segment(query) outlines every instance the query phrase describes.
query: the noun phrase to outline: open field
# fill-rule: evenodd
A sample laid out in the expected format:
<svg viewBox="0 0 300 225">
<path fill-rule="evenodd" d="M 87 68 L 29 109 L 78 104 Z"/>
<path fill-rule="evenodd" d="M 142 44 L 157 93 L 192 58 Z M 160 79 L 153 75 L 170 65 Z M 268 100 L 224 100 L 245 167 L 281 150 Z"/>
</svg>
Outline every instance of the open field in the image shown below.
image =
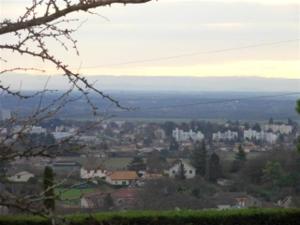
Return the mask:
<svg viewBox="0 0 300 225">
<path fill-rule="evenodd" d="M 57 189 L 56 190 L 56 194 L 58 194 L 60 195 L 62 200 L 71 200 L 80 199 L 80 197 L 84 194 L 89 193 L 94 191 L 94 188 L 79 189 L 75 188 L 67 189 L 63 188 L 59 188 Z"/>
</svg>

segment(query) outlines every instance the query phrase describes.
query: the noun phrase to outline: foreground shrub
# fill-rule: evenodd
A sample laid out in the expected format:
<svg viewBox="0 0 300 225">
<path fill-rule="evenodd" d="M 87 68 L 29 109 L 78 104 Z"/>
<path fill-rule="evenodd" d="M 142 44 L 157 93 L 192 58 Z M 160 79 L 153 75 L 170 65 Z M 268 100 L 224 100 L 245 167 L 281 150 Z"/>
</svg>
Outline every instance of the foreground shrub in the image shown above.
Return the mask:
<svg viewBox="0 0 300 225">
<path fill-rule="evenodd" d="M 205 211 L 172 211 L 162 212 L 142 211 L 111 213 L 103 213 L 87 215 L 85 214 L 70 215 L 65 217 L 65 219 L 69 224 L 76 225 L 154 225 L 293 225 L 300 224 L 300 209 L 246 209 L 244 210 L 235 210 L 217 211 L 213 210 Z M 51 223 L 47 220 L 42 218 L 29 216 L 5 216 L 0 218 L 0 225 L 50 225 Z"/>
</svg>

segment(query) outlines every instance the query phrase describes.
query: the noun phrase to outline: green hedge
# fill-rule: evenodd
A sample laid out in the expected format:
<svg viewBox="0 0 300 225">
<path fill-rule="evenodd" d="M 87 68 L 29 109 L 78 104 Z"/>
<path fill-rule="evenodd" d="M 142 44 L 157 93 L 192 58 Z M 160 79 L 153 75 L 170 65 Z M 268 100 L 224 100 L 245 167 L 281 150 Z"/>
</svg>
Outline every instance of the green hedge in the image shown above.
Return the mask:
<svg viewBox="0 0 300 225">
<path fill-rule="evenodd" d="M 88 215 L 82 214 L 65 216 L 65 218 L 71 225 L 151 225 L 228 225 L 295 225 L 300 224 L 300 209 L 248 209 L 244 210 L 212 211 L 214 210 L 204 211 L 171 211 L 163 212 L 141 211 L 130 212 L 110 213 L 103 213 Z M 50 225 L 50 222 L 42 218 L 30 216 L 2 216 L 0 219 L 0 225 Z"/>
</svg>

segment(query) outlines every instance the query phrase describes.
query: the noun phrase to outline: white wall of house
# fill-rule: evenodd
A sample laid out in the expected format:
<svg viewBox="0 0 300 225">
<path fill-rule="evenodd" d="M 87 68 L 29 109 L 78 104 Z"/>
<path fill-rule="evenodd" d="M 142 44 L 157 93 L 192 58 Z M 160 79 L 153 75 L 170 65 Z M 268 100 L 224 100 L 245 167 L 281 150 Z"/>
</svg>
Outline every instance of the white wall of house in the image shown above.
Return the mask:
<svg viewBox="0 0 300 225">
<path fill-rule="evenodd" d="M 106 178 L 106 182 L 112 185 L 119 186 L 127 186 L 132 182 L 129 180 L 112 180 L 109 176 L 107 177 Z"/>
<path fill-rule="evenodd" d="M 183 161 L 182 160 L 183 167 L 184 165 L 185 175 L 186 179 L 191 179 L 195 177 L 196 175 L 196 169 L 191 165 Z M 179 162 L 178 162 L 168 170 L 167 171 L 168 176 L 172 178 L 175 178 L 178 173 L 179 175 L 180 167 L 181 163 Z"/>
<path fill-rule="evenodd" d="M 90 208 L 90 206 L 88 200 L 86 198 L 82 197 L 80 200 L 80 207 L 83 208 Z"/>
<path fill-rule="evenodd" d="M 93 170 L 89 170 L 84 168 L 83 166 L 80 170 L 80 177 L 83 179 L 101 178 L 105 178 L 106 176 L 106 170 L 97 169 Z"/>
<path fill-rule="evenodd" d="M 20 172 L 12 176 L 8 177 L 8 180 L 14 182 L 28 182 L 29 179 L 35 176 L 34 175 L 34 174 L 24 171 L 22 172 Z"/>
</svg>

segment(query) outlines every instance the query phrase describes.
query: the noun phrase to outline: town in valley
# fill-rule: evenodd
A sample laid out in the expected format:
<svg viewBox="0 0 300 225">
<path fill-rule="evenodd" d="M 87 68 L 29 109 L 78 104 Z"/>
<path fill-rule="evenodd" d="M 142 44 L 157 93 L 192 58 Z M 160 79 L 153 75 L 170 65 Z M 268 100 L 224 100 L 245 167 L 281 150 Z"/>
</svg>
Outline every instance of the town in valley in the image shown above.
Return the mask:
<svg viewBox="0 0 300 225">
<path fill-rule="evenodd" d="M 0 139 L 20 151 L 29 147 L 38 149 L 42 146 L 48 146 L 44 151 L 45 157 L 28 158 L 24 157 L 17 158 L 11 163 L 1 165 L 1 188 L 6 189 L 13 193 L 32 194 L 42 190 L 43 169 L 48 166 L 53 169 L 57 186 L 55 190 L 57 197 L 56 206 L 62 213 L 118 210 L 151 209 L 219 209 L 265 207 L 295 207 L 300 205 L 300 180 L 296 170 L 299 157 L 296 151 L 296 141 L 299 134 L 299 124 L 292 119 L 280 120 L 273 118 L 262 122 L 191 120 L 130 120 L 114 118 L 96 121 L 52 118 L 35 125 L 14 124 L 10 121 L 13 113 L 9 110 L 1 110 Z M 27 144 L 25 148 L 19 141 L 18 135 L 23 135 L 22 140 Z M 56 158 L 46 157 L 47 153 L 55 153 Z M 10 209 L 2 207 L 3 212 Z"/>
</svg>

